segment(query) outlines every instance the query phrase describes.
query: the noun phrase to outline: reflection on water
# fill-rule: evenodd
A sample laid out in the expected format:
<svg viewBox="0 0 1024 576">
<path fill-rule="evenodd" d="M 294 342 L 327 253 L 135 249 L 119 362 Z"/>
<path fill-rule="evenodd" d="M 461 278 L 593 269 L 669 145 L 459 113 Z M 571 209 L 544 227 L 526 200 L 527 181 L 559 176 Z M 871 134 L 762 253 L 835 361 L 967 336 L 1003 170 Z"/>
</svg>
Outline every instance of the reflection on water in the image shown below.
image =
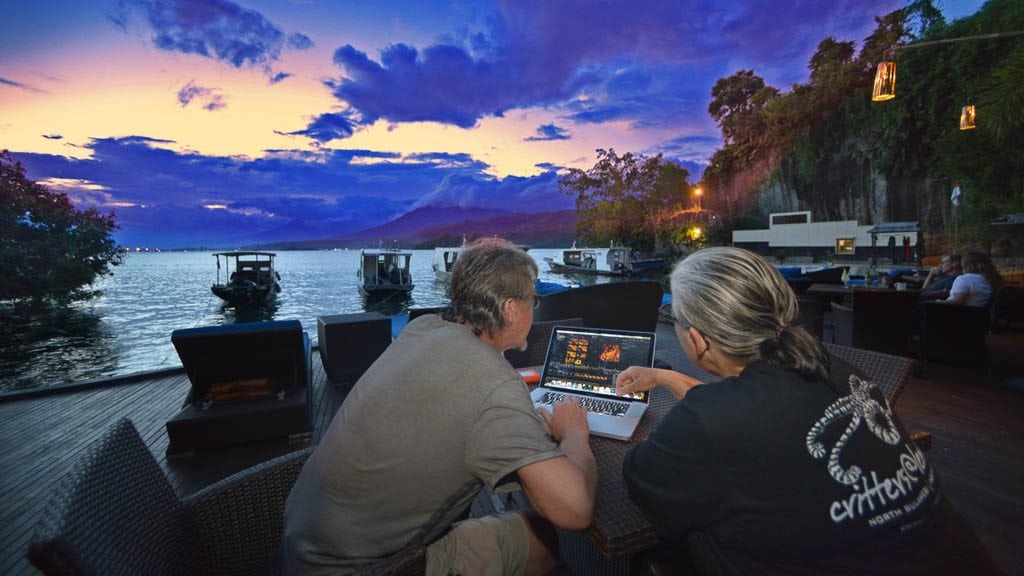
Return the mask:
<svg viewBox="0 0 1024 576">
<path fill-rule="evenodd" d="M 389 316 L 408 313 L 409 308 L 419 307 L 412 304 L 413 299 L 411 293 L 407 292 L 395 292 L 385 295 L 363 295 L 362 298 L 363 311 L 369 312 L 374 311 Z"/>
<path fill-rule="evenodd" d="M 90 311 L 73 306 L 32 310 L 8 307 L 0 310 L 0 375 L 1 390 L 11 390 L 32 387 L 49 380 L 52 373 L 60 374 L 68 381 L 78 381 L 93 378 L 95 374 L 114 369 L 117 363 L 116 338 L 98 316 Z"/>
<path fill-rule="evenodd" d="M 269 304 L 257 307 L 253 306 L 237 308 L 223 303 L 219 308 L 221 324 L 232 324 L 256 322 L 275 320 L 274 316 L 278 309 L 278 304 L 276 300 Z"/>
<path fill-rule="evenodd" d="M 377 310 L 386 315 L 405 314 L 409 308 L 447 306 L 447 284 L 436 280 L 431 265 L 433 250 L 413 251 L 411 267 L 415 290 L 390 297 L 364 297 L 358 292 L 358 250 L 339 251 L 280 251 L 274 265 L 281 275 L 282 292 L 271 307 L 238 310 L 224 305 L 209 289 L 216 278 L 216 263 L 210 252 L 172 252 L 133 254 L 109 276 L 96 283 L 103 292 L 101 297 L 60 310 L 28 313 L 0 306 L 0 391 L 119 375 L 181 365 L 169 337 L 175 329 L 246 322 L 298 319 L 315 342 L 317 316 Z M 577 286 L 613 281 L 606 277 L 551 274 L 542 258 L 557 256 L 557 250 L 534 249 L 529 252 L 538 263 L 541 281 Z"/>
</svg>

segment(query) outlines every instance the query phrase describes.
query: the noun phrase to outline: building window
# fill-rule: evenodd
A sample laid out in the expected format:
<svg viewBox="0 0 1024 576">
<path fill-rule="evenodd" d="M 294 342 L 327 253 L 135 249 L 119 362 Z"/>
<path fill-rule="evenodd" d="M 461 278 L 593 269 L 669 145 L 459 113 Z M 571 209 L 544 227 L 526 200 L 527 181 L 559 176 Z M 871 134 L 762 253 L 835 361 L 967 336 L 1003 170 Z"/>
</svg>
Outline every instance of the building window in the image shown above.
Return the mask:
<svg viewBox="0 0 1024 576">
<path fill-rule="evenodd" d="M 835 253 L 838 255 L 851 255 L 855 254 L 855 238 L 837 238 L 836 241 Z"/>
<path fill-rule="evenodd" d="M 805 224 L 809 222 L 809 213 L 797 213 L 795 214 L 782 214 L 778 215 L 774 214 L 771 216 L 773 225 L 786 224 Z"/>
</svg>

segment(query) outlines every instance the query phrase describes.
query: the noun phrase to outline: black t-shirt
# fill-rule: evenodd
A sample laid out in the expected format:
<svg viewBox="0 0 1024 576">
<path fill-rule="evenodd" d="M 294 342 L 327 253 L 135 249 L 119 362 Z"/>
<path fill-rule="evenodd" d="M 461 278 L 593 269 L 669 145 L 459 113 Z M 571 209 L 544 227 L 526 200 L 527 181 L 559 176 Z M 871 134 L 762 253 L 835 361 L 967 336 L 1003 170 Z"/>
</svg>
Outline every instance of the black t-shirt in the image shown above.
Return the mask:
<svg viewBox="0 0 1024 576">
<path fill-rule="evenodd" d="M 708 571 L 744 574 L 896 574 L 938 572 L 957 565 L 985 568 L 987 557 L 976 538 L 944 501 L 933 470 L 893 413 L 882 393 L 849 365 L 833 357 L 831 375 L 839 394 L 823 383 L 807 381 L 791 371 L 760 362 L 746 367 L 741 375 L 694 388 L 669 413 L 650 437 L 627 454 L 623 472 L 632 497 L 650 520 L 662 542 L 683 550 L 689 542 L 696 564 Z"/>
</svg>

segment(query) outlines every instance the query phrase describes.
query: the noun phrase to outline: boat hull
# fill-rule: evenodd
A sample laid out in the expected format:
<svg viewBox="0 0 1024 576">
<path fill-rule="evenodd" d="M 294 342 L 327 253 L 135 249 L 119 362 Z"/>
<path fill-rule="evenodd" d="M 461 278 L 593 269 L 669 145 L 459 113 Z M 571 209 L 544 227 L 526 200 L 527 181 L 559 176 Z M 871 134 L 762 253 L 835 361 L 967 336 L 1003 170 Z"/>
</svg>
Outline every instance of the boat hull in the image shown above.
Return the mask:
<svg viewBox="0 0 1024 576">
<path fill-rule="evenodd" d="M 229 285 L 213 285 L 211 289 L 212 293 L 223 300 L 226 304 L 237 308 L 268 305 L 274 302 L 277 294 L 280 290 L 279 286 L 259 286 Z"/>
<path fill-rule="evenodd" d="M 359 285 L 359 291 L 362 295 L 375 297 L 386 296 L 397 294 L 406 294 L 411 293 L 414 288 L 414 284 L 404 284 L 402 285 Z"/>
<path fill-rule="evenodd" d="M 654 258 L 650 259 L 631 260 L 631 266 L 634 273 L 645 273 L 662 271 L 665 267 L 665 260 L 660 258 Z"/>
<path fill-rule="evenodd" d="M 543 258 L 548 264 L 551 272 L 563 274 L 578 274 L 589 275 L 612 276 L 618 277 L 629 276 L 632 272 L 629 270 L 613 271 L 594 268 L 589 268 L 578 266 L 560 264 L 549 258 Z"/>
</svg>

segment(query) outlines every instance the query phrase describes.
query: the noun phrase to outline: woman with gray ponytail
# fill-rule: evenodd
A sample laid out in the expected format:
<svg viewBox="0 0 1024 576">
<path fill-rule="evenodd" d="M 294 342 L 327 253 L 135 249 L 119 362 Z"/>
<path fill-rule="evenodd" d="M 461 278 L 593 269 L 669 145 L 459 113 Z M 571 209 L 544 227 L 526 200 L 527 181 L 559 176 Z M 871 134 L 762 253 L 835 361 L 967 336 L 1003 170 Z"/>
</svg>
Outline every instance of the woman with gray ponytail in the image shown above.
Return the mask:
<svg viewBox="0 0 1024 576">
<path fill-rule="evenodd" d="M 676 265 L 671 278 L 676 334 L 690 361 L 722 379 L 706 384 L 675 371 L 633 366 L 620 374 L 616 385 L 620 395 L 665 386 L 680 400 L 649 437 L 626 454 L 623 474 L 633 500 L 653 524 L 674 572 L 684 568 L 692 573 L 737 574 L 893 574 L 998 573 L 976 536 L 944 499 L 935 474 L 884 398 L 867 377 L 828 353 L 812 335 L 794 323 L 798 313 L 795 296 L 778 271 L 757 254 L 736 248 L 722 247 L 698 251 Z"/>
</svg>

